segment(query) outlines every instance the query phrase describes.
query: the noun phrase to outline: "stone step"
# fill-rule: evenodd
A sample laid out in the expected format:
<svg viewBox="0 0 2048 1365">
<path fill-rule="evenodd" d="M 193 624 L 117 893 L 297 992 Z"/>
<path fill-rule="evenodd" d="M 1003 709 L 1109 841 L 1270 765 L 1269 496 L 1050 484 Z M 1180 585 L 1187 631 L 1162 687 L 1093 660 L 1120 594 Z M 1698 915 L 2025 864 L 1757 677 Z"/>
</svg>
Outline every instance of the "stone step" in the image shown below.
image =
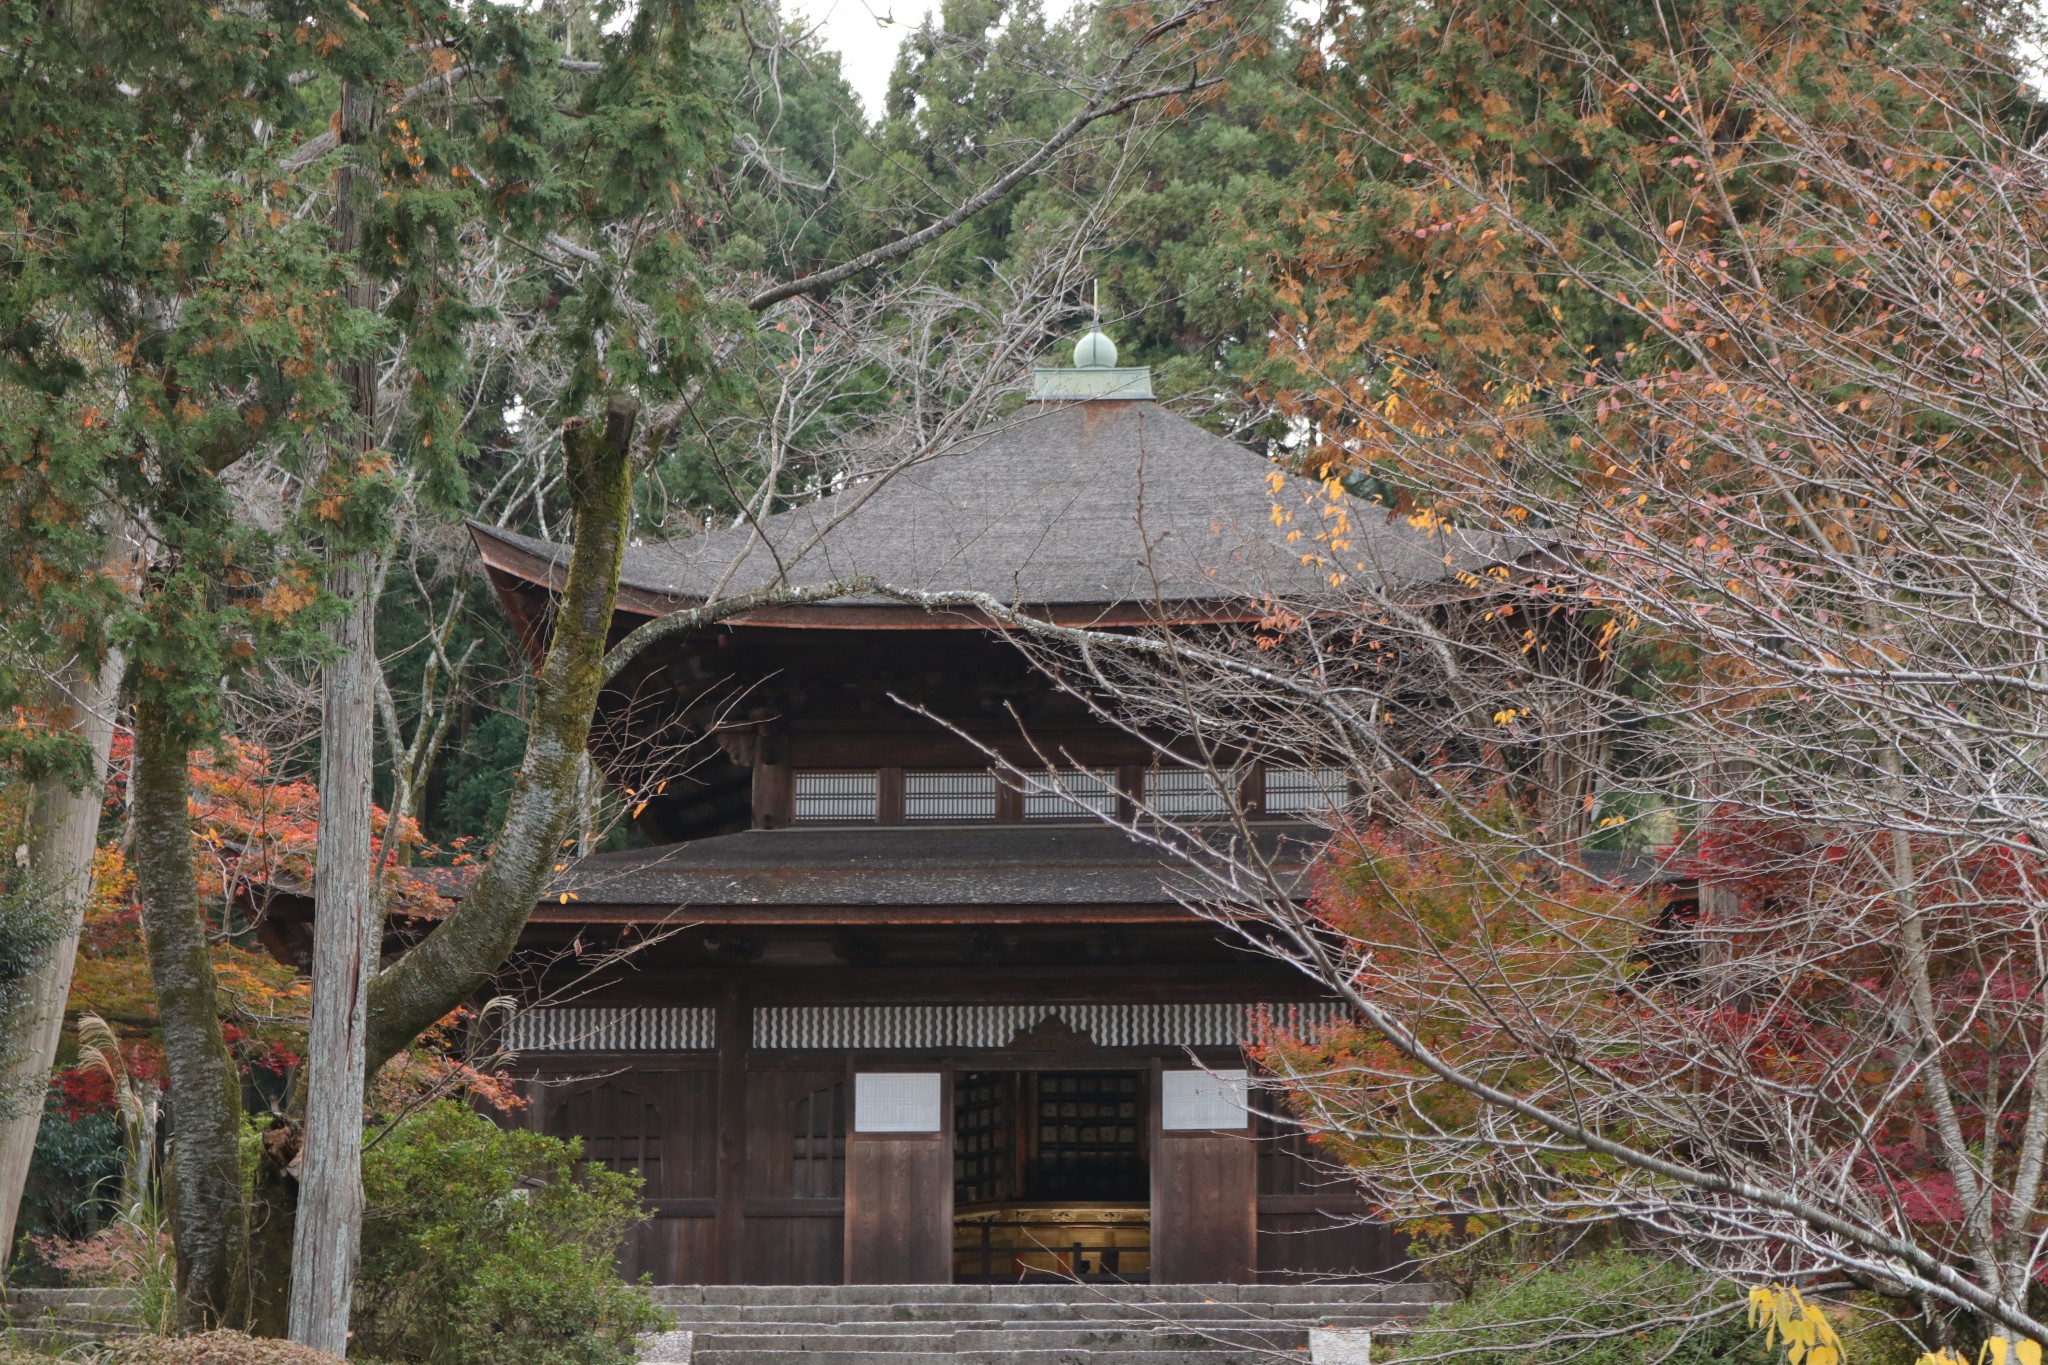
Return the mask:
<svg viewBox="0 0 2048 1365">
<path fill-rule="evenodd" d="M 139 1333 L 137 1296 L 131 1290 L 99 1288 L 36 1288 L 14 1287 L 0 1290 L 0 1323 L 5 1325 L 7 1339 L 43 1354 L 69 1353 L 114 1338 Z"/>
<path fill-rule="evenodd" d="M 813 1352 L 782 1350 L 710 1351 L 696 1350 L 689 1365 L 959 1365 L 958 1357 L 950 1351 L 929 1352 L 893 1351 L 831 1351 Z"/>
<path fill-rule="evenodd" d="M 700 1331 L 695 1334 L 695 1357 L 699 1359 L 712 1352 L 810 1352 L 859 1353 L 892 1352 L 951 1354 L 957 1348 L 954 1334 L 845 1332 L 841 1333 L 759 1333 Z"/>
<path fill-rule="evenodd" d="M 68 1353 L 103 1342 L 110 1333 L 103 1330 L 39 1325 L 27 1326 L 9 1325 L 6 1330 L 5 1336 L 7 1344 L 40 1354 L 53 1356 Z"/>
<path fill-rule="evenodd" d="M 1187 1331 L 1222 1338 L 1285 1336 L 1296 1340 L 1314 1330 L 1361 1330 L 1385 1333 L 1406 1330 L 1411 1322 L 1383 1317 L 1337 1317 L 1317 1319 L 1215 1318 L 1192 1319 L 1071 1317 L 1022 1320 L 880 1320 L 850 1319 L 833 1322 L 779 1323 L 751 1321 L 677 1324 L 677 1329 L 693 1333 L 699 1340 L 713 1337 L 786 1338 L 940 1336 L 957 1337 L 964 1333 L 1024 1334 L 1038 1333 Z"/>
<path fill-rule="evenodd" d="M 1307 1330 L 1290 1331 L 1221 1329 L 1211 1332 L 1158 1326 L 1084 1329 L 1043 1328 L 1029 1331 L 960 1332 L 954 1336 L 954 1349 L 961 1354 L 1005 1354 L 1076 1350 L 1092 1351 L 1207 1351 L 1223 1349 L 1298 1350 L 1307 1346 Z"/>
<path fill-rule="evenodd" d="M 649 1293 L 664 1308 L 696 1304 L 1005 1303 L 1062 1303 L 1085 1299 L 1107 1302 L 1184 1303 L 1226 1301 L 1246 1303 L 1380 1303 L 1433 1301 L 1437 1295 L 1427 1283 L 1402 1281 L 1313 1284 L 1220 1284 L 1168 1285 L 1055 1282 L 1027 1284 L 781 1285 L 651 1285 Z"/>
<path fill-rule="evenodd" d="M 1430 1304 L 1313 1304 L 1289 1305 L 1214 1303 L 1145 1305 L 1080 1301 L 1062 1304 L 999 1305 L 929 1304 L 869 1305 L 751 1305 L 665 1309 L 682 1326 L 710 1330 L 723 1325 L 757 1325 L 765 1330 L 782 1323 L 794 1328 L 808 1324 L 867 1323 L 947 1323 L 959 1327 L 1023 1325 L 1048 1322 L 1144 1320 L 1317 1325 L 1409 1320 L 1425 1315 Z"/>
<path fill-rule="evenodd" d="M 960 1352 L 952 1358 L 963 1365 L 1271 1365 L 1275 1358 L 1271 1352 L 1215 1348 L 1203 1349 L 1169 1349 L 1155 1350 L 1123 1349 L 1082 1349 L 1010 1350 L 994 1352 Z"/>
<path fill-rule="evenodd" d="M 1298 1342 L 1312 1331 L 1366 1331 L 1384 1334 L 1404 1333 L 1414 1326 L 1410 1321 L 1375 1318 L 1277 1322 L 1260 1319 L 1218 1319 L 1184 1320 L 1075 1318 L 1063 1321 L 1043 1319 L 1024 1322 L 847 1321 L 836 1323 L 779 1324 L 751 1322 L 677 1324 L 677 1330 L 689 1332 L 698 1339 L 735 1338 L 957 1337 L 971 1333 L 1013 1336 L 1064 1334 L 1079 1332 L 1116 1332 L 1131 1333 L 1186 1332 L 1227 1340 L 1274 1338 Z"/>
<path fill-rule="evenodd" d="M 1276 1356 L 1267 1352 L 1222 1349 L 1200 1350 L 1091 1350 L 1087 1349 L 969 1353 L 946 1351 L 893 1351 L 756 1349 L 728 1350 L 698 1348 L 690 1365 L 1273 1365 Z"/>
<path fill-rule="evenodd" d="M 695 1351 L 795 1350 L 800 1351 L 916 1351 L 1003 1352 L 1022 1350 L 1207 1350 L 1225 1347 L 1266 1350 L 1300 1350 L 1308 1345 L 1309 1329 L 1223 1328 L 1207 1331 L 1178 1326 L 1134 1323 L 1085 1327 L 1040 1326 L 1024 1329 L 979 1329 L 945 1333 L 877 1332 L 860 1330 L 790 1333 L 699 1331 L 694 1334 Z"/>
</svg>

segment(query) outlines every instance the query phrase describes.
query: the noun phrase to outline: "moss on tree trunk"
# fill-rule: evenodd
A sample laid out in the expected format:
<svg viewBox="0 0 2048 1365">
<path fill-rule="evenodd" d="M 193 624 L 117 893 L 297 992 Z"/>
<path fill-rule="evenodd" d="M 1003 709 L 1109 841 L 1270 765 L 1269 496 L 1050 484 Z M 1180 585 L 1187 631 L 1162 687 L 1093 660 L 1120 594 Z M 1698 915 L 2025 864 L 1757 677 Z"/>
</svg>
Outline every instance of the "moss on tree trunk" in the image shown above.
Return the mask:
<svg viewBox="0 0 2048 1365">
<path fill-rule="evenodd" d="M 224 1040 L 206 930 L 196 892 L 189 810 L 190 740 L 153 702 L 135 706 L 135 759 L 132 783 L 135 865 L 152 980 L 165 1047 L 171 1138 L 167 1171 L 181 1325 L 190 1328 L 241 1324 L 247 1308 L 246 1276 L 249 1223 L 239 1150 L 242 1115 L 240 1074 Z"/>
<path fill-rule="evenodd" d="M 599 693 L 605 683 L 605 647 L 616 598 L 630 507 L 631 453 L 638 405 L 629 397 L 615 396 L 608 402 L 602 427 L 576 420 L 565 426 L 563 438 L 567 485 L 572 501 L 572 552 L 567 581 L 555 611 L 551 644 L 540 672 L 527 744 L 493 853 L 456 910 L 421 942 L 379 973 L 372 983 L 366 1065 L 371 1074 L 425 1029 L 476 993 L 509 956 L 551 873 L 577 807 L 578 772 Z"/>
</svg>

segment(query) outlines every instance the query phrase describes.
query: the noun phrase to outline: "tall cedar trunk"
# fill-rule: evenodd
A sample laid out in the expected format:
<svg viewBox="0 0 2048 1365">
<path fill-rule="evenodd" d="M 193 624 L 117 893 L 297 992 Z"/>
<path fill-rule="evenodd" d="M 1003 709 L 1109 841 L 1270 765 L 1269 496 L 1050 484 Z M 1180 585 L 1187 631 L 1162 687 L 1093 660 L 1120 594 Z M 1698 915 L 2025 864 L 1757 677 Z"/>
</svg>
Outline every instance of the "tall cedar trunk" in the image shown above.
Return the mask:
<svg viewBox="0 0 2048 1365">
<path fill-rule="evenodd" d="M 373 879 L 371 778 L 375 675 L 375 592 L 367 556 L 344 548 L 329 550 L 328 590 L 348 606 L 331 631 L 335 655 L 323 668 L 322 752 L 316 858 L 311 1020 L 308 1045 L 306 1103 L 289 1296 L 289 1336 L 298 1343 L 336 1355 L 345 1354 L 360 1242 L 363 1195 L 361 1168 L 366 1008 L 369 979 L 379 950 L 381 921 Z M 359 309 L 375 308 L 375 283 L 361 267 L 363 227 L 377 183 L 361 163 L 375 112 L 369 91 L 353 81 L 342 88 L 340 130 L 349 158 L 337 175 L 336 222 L 340 250 L 358 266 L 350 301 Z M 354 448 L 336 453 L 351 466 L 375 444 L 377 372 L 367 360 L 346 367 L 356 420 Z"/>
<path fill-rule="evenodd" d="M 135 709 L 135 755 L 131 794 L 134 817 L 134 860 L 154 992 L 165 1049 L 171 1134 L 167 1171 L 171 1226 L 175 1245 L 180 1323 L 189 1329 L 238 1324 L 245 1313 L 248 1223 L 239 1152 L 242 1118 L 240 1075 L 223 1039 L 206 930 L 196 892 L 189 808 L 189 739 L 152 704 L 138 703 Z"/>
<path fill-rule="evenodd" d="M 427 1027 L 470 998 L 508 956 L 546 883 L 577 809 L 577 772 L 605 674 L 604 653 L 623 554 L 631 484 L 630 454 L 638 406 L 629 397 L 610 400 L 601 433 L 578 420 L 565 425 L 564 440 L 574 539 L 570 573 L 558 612 L 554 639 L 540 675 L 528 745 L 494 853 L 457 911 L 370 983 L 367 1040 L 361 1059 L 364 1080 Z M 265 1249 L 296 1247 L 297 1198 L 287 1169 L 300 1150 L 301 1132 L 289 1122 L 275 1124 L 265 1138 L 254 1197 L 263 1221 L 256 1234 Z M 290 1272 L 281 1254 L 267 1254 L 253 1268 L 254 1330 L 275 1335 L 284 1325 L 276 1320 L 291 1291 L 278 1282 Z"/>
<path fill-rule="evenodd" d="M 526 748 L 493 853 L 455 911 L 372 981 L 366 1069 L 373 1070 L 452 1009 L 472 997 L 508 957 L 548 880 L 578 810 L 579 773 L 596 703 L 605 679 L 604 654 L 614 607 L 630 505 L 631 451 L 638 406 L 627 396 L 609 400 L 602 429 L 577 420 L 564 426 L 565 477 L 572 503 L 572 549 L 568 577 L 554 615 L 552 640 L 539 676 Z"/>
<path fill-rule="evenodd" d="M 49 688 L 49 722 L 78 736 L 89 752 L 89 780 L 77 787 L 57 776 L 38 781 L 30 797 L 27 876 L 34 892 L 47 899 L 63 917 L 65 927 L 27 982 L 27 1000 L 8 1035 L 0 1036 L 0 1096 L 19 1097 L 21 1113 L 0 1119 L 0 1253 L 13 1246 L 17 1215 L 39 1127 L 43 1093 L 60 1038 L 80 927 L 90 890 L 91 872 L 113 730 L 113 710 L 122 672 L 122 657 L 110 653 L 97 670 L 87 672 L 82 660 L 62 672 Z"/>
</svg>

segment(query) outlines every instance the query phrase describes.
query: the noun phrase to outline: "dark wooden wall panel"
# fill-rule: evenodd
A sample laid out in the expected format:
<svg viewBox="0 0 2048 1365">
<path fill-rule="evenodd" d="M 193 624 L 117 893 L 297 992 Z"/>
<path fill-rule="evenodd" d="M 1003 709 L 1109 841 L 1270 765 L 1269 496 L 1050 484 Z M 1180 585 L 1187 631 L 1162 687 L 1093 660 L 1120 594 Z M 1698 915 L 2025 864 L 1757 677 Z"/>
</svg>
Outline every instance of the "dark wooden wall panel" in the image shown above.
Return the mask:
<svg viewBox="0 0 2048 1365">
<path fill-rule="evenodd" d="M 1256 1279 L 1257 1148 L 1249 1133 L 1176 1131 L 1155 1133 L 1152 1157 L 1151 1238 L 1151 1276 L 1154 1283 L 1246 1283 Z"/>
<path fill-rule="evenodd" d="M 765 1214 L 757 1210 L 749 1215 L 746 1224 L 745 1282 L 760 1284 L 836 1284 L 844 1282 L 844 1219 L 838 1215 L 794 1216 L 778 1212 Z"/>
<path fill-rule="evenodd" d="M 845 1190 L 845 1283 L 946 1283 L 952 1280 L 952 1136 L 949 1130 L 934 1134 L 855 1134 L 848 1139 Z"/>
<path fill-rule="evenodd" d="M 742 1280 L 749 1283 L 825 1284 L 842 1282 L 844 1262 L 842 1204 L 846 1138 L 846 1074 L 843 1069 L 755 1070 L 748 1073 Z"/>
<path fill-rule="evenodd" d="M 716 1248 L 714 1218 L 705 1216 L 662 1218 L 656 1221 L 668 1229 L 674 1252 L 672 1279 L 664 1279 L 657 1273 L 655 1283 L 699 1284 L 706 1283 L 712 1275 Z"/>
<path fill-rule="evenodd" d="M 712 1219 L 678 1214 L 672 1207 L 680 1201 L 710 1201 L 715 1186 L 717 1073 L 704 1069 L 683 1070 L 631 1070 L 594 1079 L 530 1086 L 532 1105 L 528 1125 L 554 1136 L 580 1138 L 586 1159 L 614 1170 L 640 1172 L 643 1196 L 655 1210 L 655 1216 L 632 1233 L 620 1253 L 620 1271 L 632 1280 L 646 1273 L 656 1284 L 701 1282 L 711 1273 Z"/>
<path fill-rule="evenodd" d="M 715 1071 L 658 1072 L 665 1122 L 664 1132 L 667 1181 L 662 1198 L 711 1198 L 714 1192 L 717 1125 L 717 1084 Z"/>
<path fill-rule="evenodd" d="M 1258 1157 L 1257 1271 L 1261 1282 L 1287 1282 L 1305 1279 L 1397 1278 L 1408 1270 L 1404 1240 L 1389 1227 L 1366 1218 L 1369 1208 L 1356 1182 L 1317 1151 L 1300 1125 L 1262 1115 L 1257 1117 Z"/>
<path fill-rule="evenodd" d="M 836 1197 L 842 1190 L 845 1130 L 845 1072 L 841 1070 L 755 1070 L 748 1075 L 745 1193 L 748 1199 L 772 1199 Z"/>
<path fill-rule="evenodd" d="M 1408 1268 L 1401 1237 L 1386 1225 L 1366 1220 L 1362 1206 L 1346 1210 L 1330 1207 L 1301 1211 L 1276 1211 L 1264 1200 L 1257 1219 L 1258 1279 L 1262 1282 L 1286 1283 L 1308 1278 L 1320 1280 L 1382 1278 L 1401 1278 Z"/>
<path fill-rule="evenodd" d="M 657 1215 L 636 1229 L 620 1257 L 621 1275 L 633 1281 L 646 1273 L 655 1284 L 702 1283 L 712 1263 L 714 1226 L 712 1218 Z"/>
</svg>

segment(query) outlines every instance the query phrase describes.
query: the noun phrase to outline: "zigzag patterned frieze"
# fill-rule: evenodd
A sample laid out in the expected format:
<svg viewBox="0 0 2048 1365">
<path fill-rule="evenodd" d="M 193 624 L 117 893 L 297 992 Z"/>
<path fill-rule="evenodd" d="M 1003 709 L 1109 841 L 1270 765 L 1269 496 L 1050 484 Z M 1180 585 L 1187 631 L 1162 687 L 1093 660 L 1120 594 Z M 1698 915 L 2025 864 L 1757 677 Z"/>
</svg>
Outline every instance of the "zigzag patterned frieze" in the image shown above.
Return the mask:
<svg viewBox="0 0 2048 1365">
<path fill-rule="evenodd" d="M 1004 1048 L 1026 1035 L 1063 1034 L 1078 1044 L 1117 1048 L 1153 1046 L 1229 1047 L 1250 1041 L 1267 1022 L 1288 1029 L 1317 1028 L 1343 1017 L 1339 1001 L 1270 1005 L 1239 1003 L 1050 1004 L 838 1005 L 766 1006 L 753 1010 L 753 1047 L 764 1049 L 861 1049 Z M 716 1045 L 715 1010 L 709 1006 L 543 1006 L 520 1012 L 507 1027 L 505 1045 L 515 1052 L 663 1052 L 712 1050 Z"/>
<path fill-rule="evenodd" d="M 1210 1002 L 1178 1004 L 999 1004 L 767 1006 L 754 1011 L 754 1046 L 769 1049 L 859 1048 L 864 1049 L 999 1048 L 1055 1019 L 1067 1031 L 1103 1047 L 1176 1046 L 1238 1046 L 1254 1035 L 1263 1017 L 1287 1027 L 1315 1027 L 1342 1017 L 1338 1001 L 1269 1005 Z"/>
<path fill-rule="evenodd" d="M 710 1050 L 715 1046 L 715 1010 L 708 1006 L 545 1006 L 522 1011 L 507 1026 L 505 1044 L 513 1051 L 593 1051 L 614 1052 Z"/>
</svg>

